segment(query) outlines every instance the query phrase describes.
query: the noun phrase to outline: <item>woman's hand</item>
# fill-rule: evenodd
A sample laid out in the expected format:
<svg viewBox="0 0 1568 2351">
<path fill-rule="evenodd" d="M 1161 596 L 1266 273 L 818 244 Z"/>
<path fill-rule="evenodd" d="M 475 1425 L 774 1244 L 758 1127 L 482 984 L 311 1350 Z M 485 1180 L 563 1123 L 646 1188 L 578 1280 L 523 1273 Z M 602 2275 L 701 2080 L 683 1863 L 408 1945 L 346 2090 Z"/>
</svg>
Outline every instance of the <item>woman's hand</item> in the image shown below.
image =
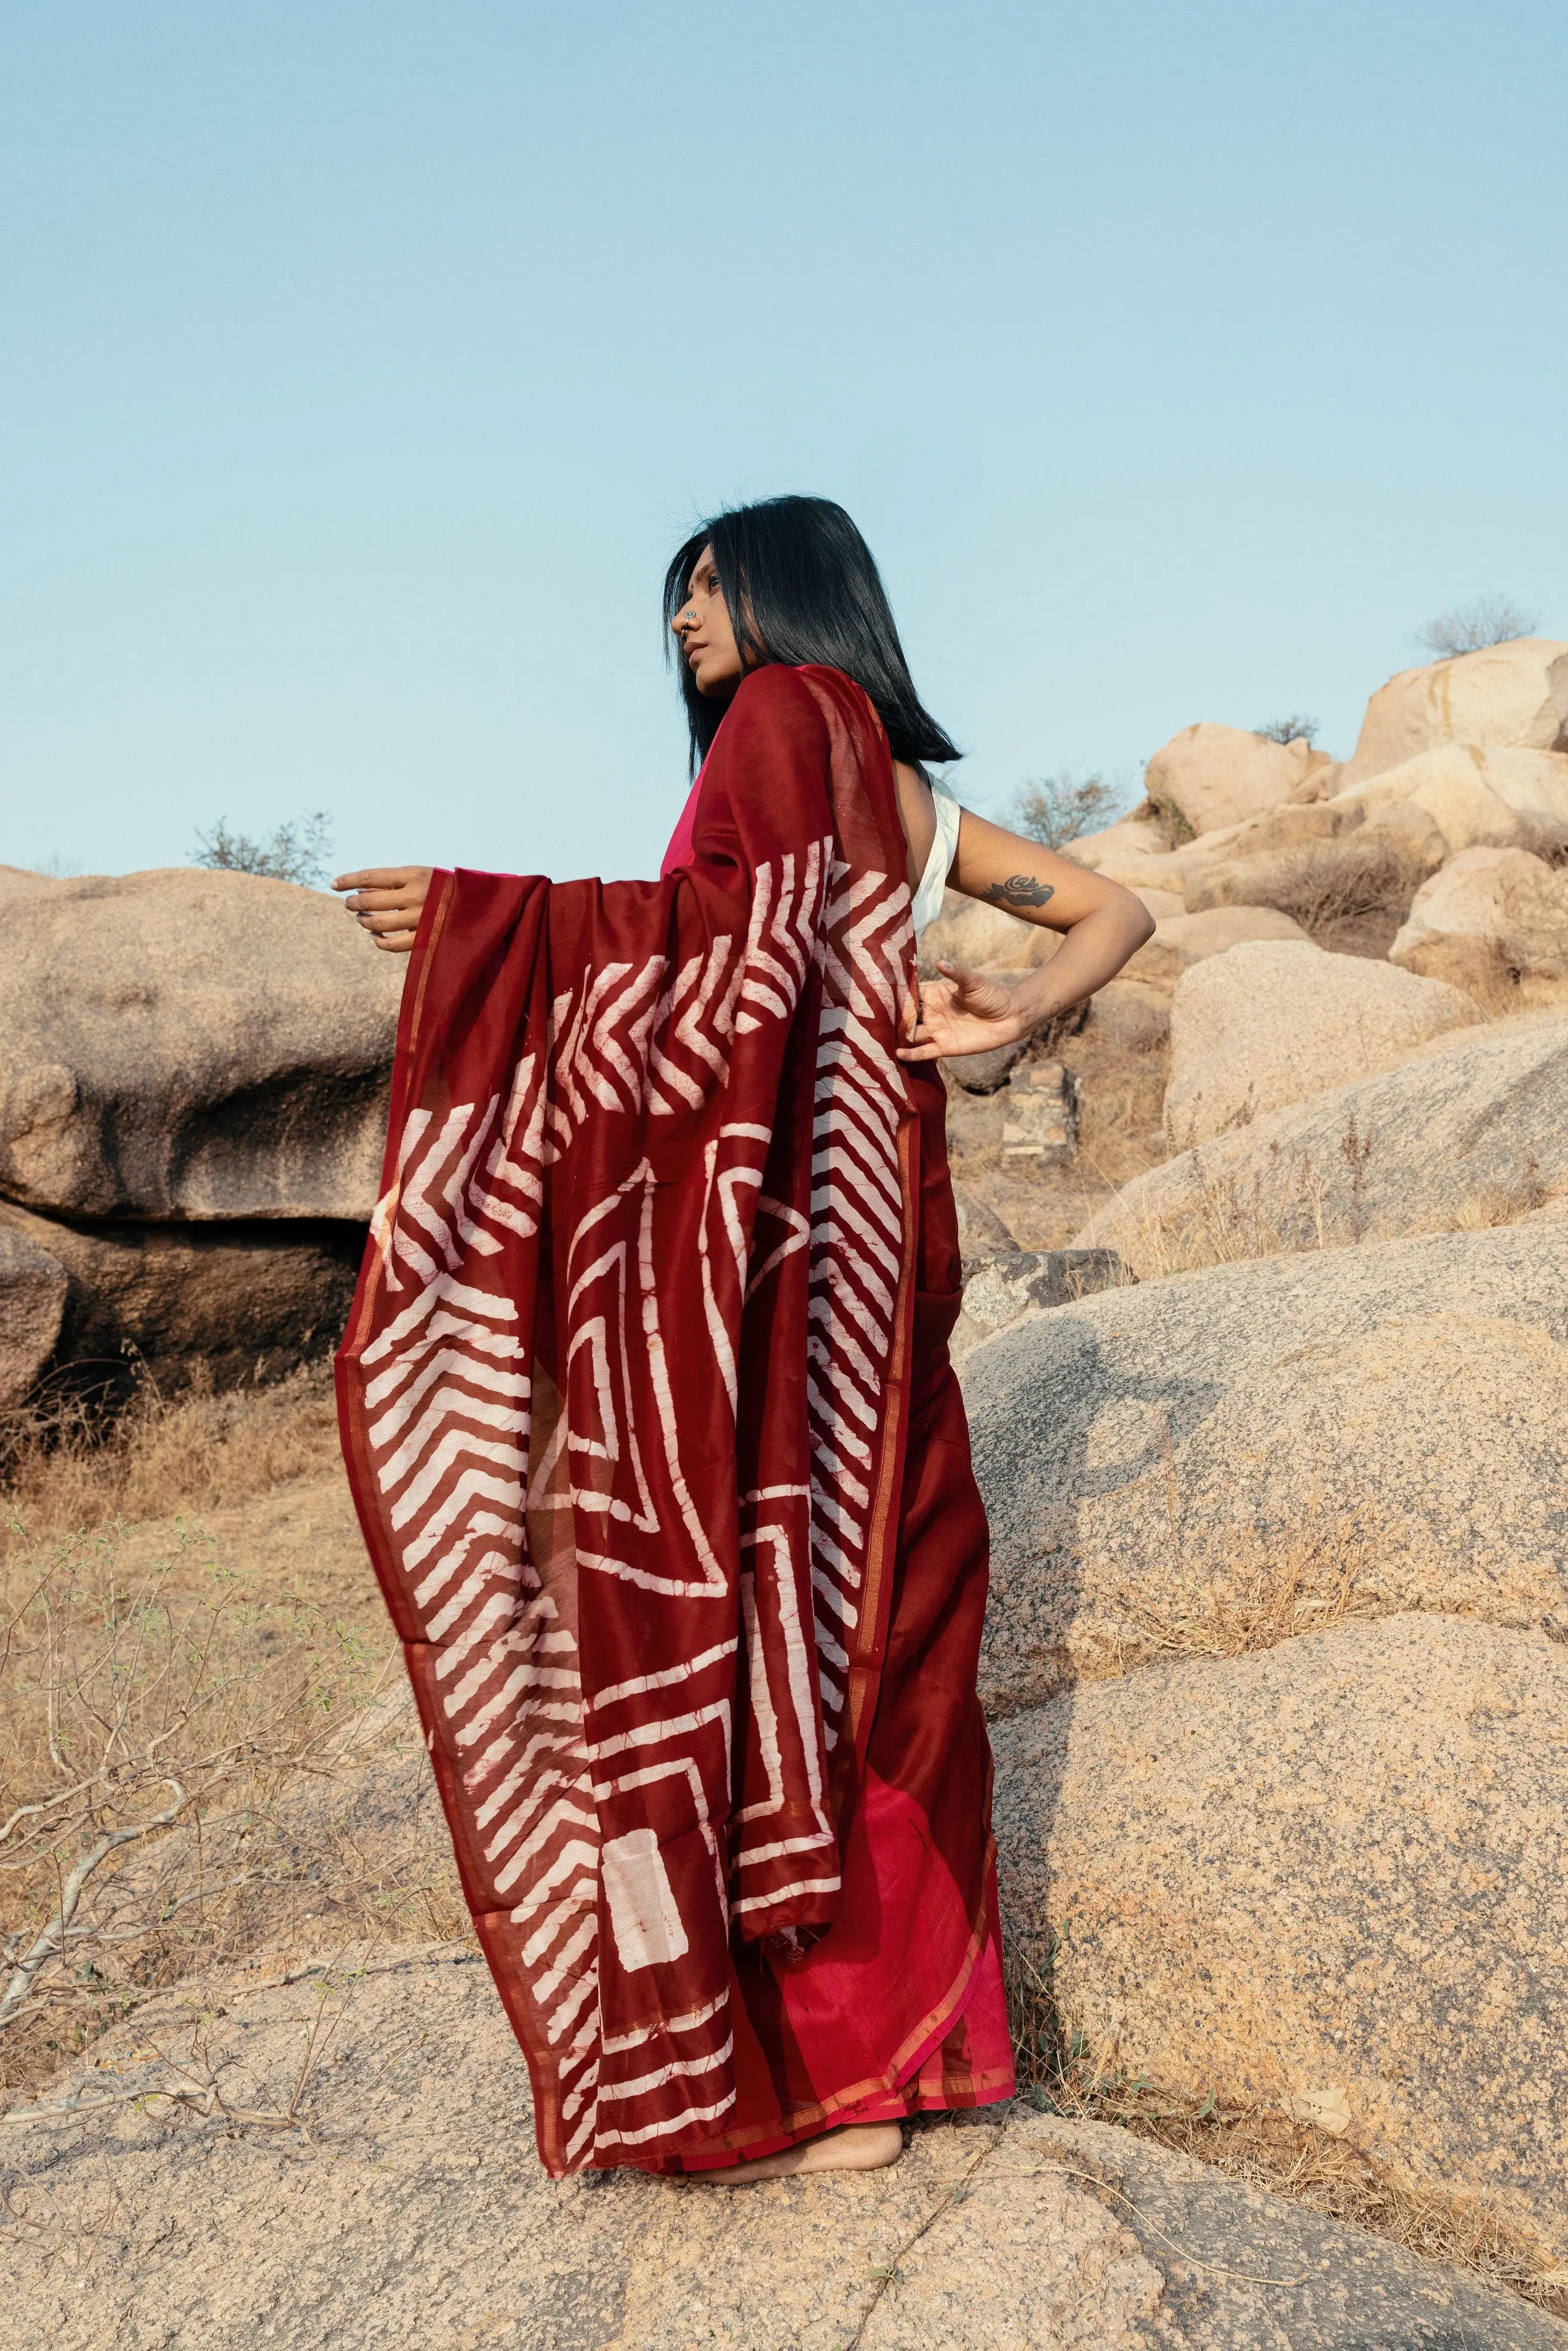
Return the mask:
<svg viewBox="0 0 1568 2351">
<path fill-rule="evenodd" d="M 902 1030 L 907 1041 L 897 1050 L 901 1060 L 918 1061 L 984 1052 L 1009 1043 L 1031 1032 L 1039 1020 L 1022 992 L 997 979 L 951 963 L 937 962 L 938 979 L 922 983 L 905 1004 Z"/>
<path fill-rule="evenodd" d="M 331 887 L 354 893 L 344 902 L 362 928 L 371 934 L 376 947 L 394 954 L 411 951 L 434 870 L 417 865 L 392 869 L 369 869 L 337 877 Z"/>
</svg>

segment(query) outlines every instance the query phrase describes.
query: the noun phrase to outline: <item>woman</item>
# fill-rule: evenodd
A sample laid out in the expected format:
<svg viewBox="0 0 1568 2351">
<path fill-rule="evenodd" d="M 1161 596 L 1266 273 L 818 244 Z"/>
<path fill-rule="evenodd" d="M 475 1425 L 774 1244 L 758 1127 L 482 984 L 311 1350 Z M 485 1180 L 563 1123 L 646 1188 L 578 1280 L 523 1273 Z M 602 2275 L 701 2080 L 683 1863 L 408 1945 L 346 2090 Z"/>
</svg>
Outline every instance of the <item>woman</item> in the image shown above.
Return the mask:
<svg viewBox="0 0 1568 2351">
<path fill-rule="evenodd" d="M 923 764 L 958 756 L 917 699 L 873 561 L 847 514 L 825 501 L 784 497 L 714 517 L 675 556 L 664 590 L 698 773 L 657 883 L 550 883 L 406 868 L 342 876 L 350 910 L 382 949 L 413 952 L 400 1032 L 384 1189 L 339 1369 L 344 1443 L 362 1525 L 404 1647 L 476 1928 L 530 2065 L 541 2157 L 553 2172 L 623 2164 L 737 2185 L 789 2172 L 891 2163 L 912 2113 L 990 2102 L 1012 2092 L 989 1825 L 990 1758 L 975 1686 L 987 1578 L 986 1529 L 947 1347 L 961 1282 L 937 1059 L 1020 1038 L 1110 978 L 1152 928 L 1132 894 L 935 795 Z M 929 918 L 946 883 L 1066 934 L 1053 958 L 1014 988 L 949 965 L 918 988 L 911 909 Z"/>
</svg>

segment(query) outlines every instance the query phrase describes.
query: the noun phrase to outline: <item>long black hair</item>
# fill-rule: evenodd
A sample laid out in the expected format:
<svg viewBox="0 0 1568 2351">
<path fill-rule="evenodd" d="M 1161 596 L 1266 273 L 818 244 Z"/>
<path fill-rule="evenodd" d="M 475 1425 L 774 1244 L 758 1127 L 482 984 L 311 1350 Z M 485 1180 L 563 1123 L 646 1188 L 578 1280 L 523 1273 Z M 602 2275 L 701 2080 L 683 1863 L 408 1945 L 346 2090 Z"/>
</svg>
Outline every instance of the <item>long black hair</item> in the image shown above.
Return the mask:
<svg viewBox="0 0 1568 2351">
<path fill-rule="evenodd" d="M 702 524 L 676 552 L 666 572 L 664 590 L 666 655 L 672 649 L 671 625 L 686 602 L 692 570 L 705 549 L 709 549 L 745 667 L 819 664 L 840 669 L 863 688 L 884 723 L 894 758 L 918 767 L 957 760 L 961 754 L 919 701 L 877 566 L 863 538 L 846 511 L 830 499 L 785 495 L 719 512 Z M 678 670 L 695 771 L 716 734 L 727 704 L 698 693 L 689 665 L 682 660 Z"/>
</svg>

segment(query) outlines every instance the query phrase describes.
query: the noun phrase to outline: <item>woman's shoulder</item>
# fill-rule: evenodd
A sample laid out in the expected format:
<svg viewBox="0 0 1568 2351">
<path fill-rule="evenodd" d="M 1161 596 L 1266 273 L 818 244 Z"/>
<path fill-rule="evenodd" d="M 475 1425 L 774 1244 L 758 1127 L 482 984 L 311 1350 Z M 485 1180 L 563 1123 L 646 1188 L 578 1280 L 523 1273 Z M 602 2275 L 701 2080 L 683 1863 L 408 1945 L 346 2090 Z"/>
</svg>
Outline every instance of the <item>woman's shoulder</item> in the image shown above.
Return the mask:
<svg viewBox="0 0 1568 2351">
<path fill-rule="evenodd" d="M 821 664 L 792 664 L 781 662 L 770 662 L 747 671 L 737 685 L 729 705 L 731 711 L 741 706 L 758 708 L 772 705 L 804 708 L 816 704 L 810 684 L 813 680 L 831 681 L 844 687 L 852 684 L 842 673 Z"/>
<path fill-rule="evenodd" d="M 725 714 L 720 731 L 732 738 L 756 726 L 826 737 L 826 717 L 820 691 L 813 691 L 812 680 L 840 680 L 841 674 L 817 666 L 770 663 L 747 672 L 737 685 Z"/>
</svg>

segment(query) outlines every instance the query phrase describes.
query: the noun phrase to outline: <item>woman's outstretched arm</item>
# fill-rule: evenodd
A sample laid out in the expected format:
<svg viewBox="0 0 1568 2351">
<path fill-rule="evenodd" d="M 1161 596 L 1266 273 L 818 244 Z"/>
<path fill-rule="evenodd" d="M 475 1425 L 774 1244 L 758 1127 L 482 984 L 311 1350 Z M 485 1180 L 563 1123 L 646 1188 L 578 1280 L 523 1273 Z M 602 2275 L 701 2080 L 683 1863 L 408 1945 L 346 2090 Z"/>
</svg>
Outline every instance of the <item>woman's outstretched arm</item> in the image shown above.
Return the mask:
<svg viewBox="0 0 1568 2351">
<path fill-rule="evenodd" d="M 376 946 L 388 952 L 407 953 L 412 949 L 434 869 L 419 865 L 390 869 L 367 869 L 340 875 L 331 883 L 334 890 L 354 893 L 344 902 L 362 928 L 371 934 Z"/>
<path fill-rule="evenodd" d="M 1135 893 L 1050 851 L 965 810 L 949 885 L 975 899 L 1064 934 L 1062 945 L 1048 961 L 1015 986 L 940 961 L 938 978 L 922 985 L 918 1008 L 911 1006 L 901 1058 L 918 1061 L 987 1050 L 1032 1033 L 1055 1014 L 1083 1000 L 1111 979 L 1152 934 L 1155 921 Z"/>
</svg>

